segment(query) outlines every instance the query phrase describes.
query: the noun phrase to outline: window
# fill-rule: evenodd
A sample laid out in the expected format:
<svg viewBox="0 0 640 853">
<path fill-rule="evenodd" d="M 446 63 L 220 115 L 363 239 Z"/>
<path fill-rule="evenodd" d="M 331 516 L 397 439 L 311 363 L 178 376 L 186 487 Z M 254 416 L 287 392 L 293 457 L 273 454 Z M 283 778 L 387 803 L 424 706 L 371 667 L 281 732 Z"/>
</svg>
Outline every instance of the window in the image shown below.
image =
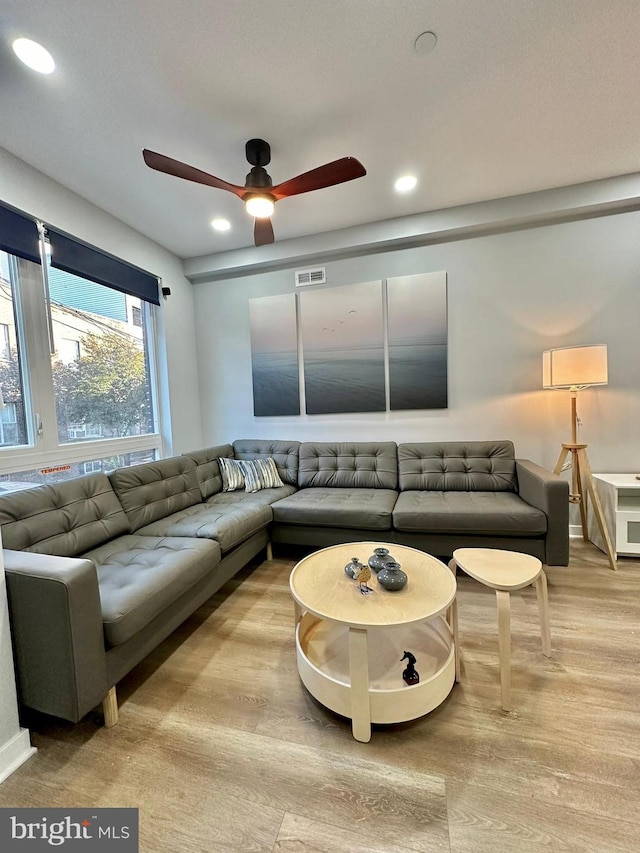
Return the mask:
<svg viewBox="0 0 640 853">
<path fill-rule="evenodd" d="M 68 441 L 74 441 L 101 438 L 102 436 L 102 428 L 100 425 L 90 424 L 83 424 L 69 424 L 66 429 L 66 433 Z"/>
<path fill-rule="evenodd" d="M 51 312 L 54 340 L 58 329 L 63 329 L 67 338 L 60 337 L 59 351 L 53 356 L 51 365 L 55 395 L 58 433 L 61 441 L 76 441 L 99 437 L 114 438 L 155 433 L 155 427 L 149 361 L 148 332 L 142 320 L 147 303 L 140 303 L 141 326 L 137 329 L 127 323 L 126 296 L 109 288 L 59 270 L 51 273 Z M 62 345 L 65 340 L 69 356 L 69 344 L 75 344 L 77 357 L 64 360 Z"/>
<path fill-rule="evenodd" d="M 160 456 L 161 439 L 157 421 L 155 395 L 154 304 L 158 304 L 157 279 L 112 257 L 49 229 L 53 253 L 42 267 L 38 250 L 38 231 L 33 221 L 0 205 L 0 337 L 0 483 L 51 482 L 90 471 L 104 471 Z"/>
<path fill-rule="evenodd" d="M 80 341 L 66 338 L 62 338 L 57 345 L 57 352 L 59 358 L 63 365 L 68 365 L 76 361 L 80 358 Z"/>
<path fill-rule="evenodd" d="M 19 435 L 18 430 L 17 411 L 15 403 L 5 403 L 4 408 L 0 410 L 0 445 L 4 446 L 8 445 L 12 446 L 18 444 Z"/>
<path fill-rule="evenodd" d="M 38 468 L 17 471 L 9 474 L 0 474 L 0 494 L 9 491 L 15 491 L 44 484 L 65 481 L 85 474 L 99 472 L 107 473 L 119 468 L 155 461 L 159 455 L 156 450 L 147 450 L 130 453 L 117 454 L 97 459 L 64 462 L 62 459 L 58 465 L 48 465 Z"/>
<path fill-rule="evenodd" d="M 10 344 L 9 325 L 5 323 L 0 323 L 0 360 L 7 361 L 10 359 Z"/>
<path fill-rule="evenodd" d="M 0 443 L 1 447 L 25 445 L 29 442 L 27 427 L 27 413 L 25 409 L 25 397 L 23 383 L 23 358 L 17 321 L 19 302 L 17 291 L 20 264 L 31 269 L 38 275 L 39 270 L 35 264 L 21 260 L 0 250 L 0 347 L 3 351 L 0 360 L 0 407 L 3 403 L 5 407 L 0 413 L 2 432 Z"/>
</svg>

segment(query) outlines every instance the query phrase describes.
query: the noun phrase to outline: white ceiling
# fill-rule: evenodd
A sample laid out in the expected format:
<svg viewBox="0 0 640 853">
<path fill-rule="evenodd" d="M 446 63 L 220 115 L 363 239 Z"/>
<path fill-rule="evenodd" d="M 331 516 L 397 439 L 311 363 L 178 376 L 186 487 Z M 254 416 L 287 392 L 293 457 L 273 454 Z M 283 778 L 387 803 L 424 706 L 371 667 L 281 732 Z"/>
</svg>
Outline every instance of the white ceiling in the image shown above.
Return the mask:
<svg viewBox="0 0 640 853">
<path fill-rule="evenodd" d="M 244 153 L 245 140 L 258 136 L 272 144 L 270 171 L 274 184 L 342 156 L 356 156 L 369 174 L 357 181 L 280 201 L 273 219 L 276 241 L 456 205 L 640 171 L 640 0 L 118 0 L 0 0 L 0 145 L 184 258 L 252 245 L 252 224 L 238 197 L 152 171 L 142 162 L 141 149 L 147 147 L 241 185 L 249 168 Z M 36 74 L 16 61 L 9 44 L 18 35 L 38 40 L 53 53 L 58 68 L 49 78 Z M 410 171 L 421 181 L 412 195 L 397 196 L 392 189 L 395 178 Z M 413 51 L 414 39 L 426 29 L 437 33 L 437 47 L 426 56 Z M 230 219 L 233 230 L 219 235 L 208 224 L 216 215 Z"/>
</svg>

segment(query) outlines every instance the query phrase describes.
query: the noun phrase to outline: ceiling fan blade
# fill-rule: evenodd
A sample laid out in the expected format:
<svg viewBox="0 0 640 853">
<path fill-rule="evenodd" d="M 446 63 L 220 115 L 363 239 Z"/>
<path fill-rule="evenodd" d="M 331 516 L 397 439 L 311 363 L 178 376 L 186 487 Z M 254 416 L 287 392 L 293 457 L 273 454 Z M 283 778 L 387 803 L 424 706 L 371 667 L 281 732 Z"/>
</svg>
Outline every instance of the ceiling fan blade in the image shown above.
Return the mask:
<svg viewBox="0 0 640 853">
<path fill-rule="evenodd" d="M 158 171 L 184 179 L 231 192 L 243 199 L 247 191 L 245 187 L 237 186 L 184 163 L 147 149 L 143 149 L 143 158 L 149 167 Z"/>
<path fill-rule="evenodd" d="M 332 186 L 358 178 L 366 175 L 366 170 L 357 159 L 350 157 L 344 157 L 292 178 L 270 189 L 270 193 L 279 199 L 310 191 Z"/>
<path fill-rule="evenodd" d="M 271 219 L 267 217 L 265 218 L 255 218 L 254 231 L 254 241 L 256 246 L 270 244 L 274 242 L 274 234 Z"/>
</svg>

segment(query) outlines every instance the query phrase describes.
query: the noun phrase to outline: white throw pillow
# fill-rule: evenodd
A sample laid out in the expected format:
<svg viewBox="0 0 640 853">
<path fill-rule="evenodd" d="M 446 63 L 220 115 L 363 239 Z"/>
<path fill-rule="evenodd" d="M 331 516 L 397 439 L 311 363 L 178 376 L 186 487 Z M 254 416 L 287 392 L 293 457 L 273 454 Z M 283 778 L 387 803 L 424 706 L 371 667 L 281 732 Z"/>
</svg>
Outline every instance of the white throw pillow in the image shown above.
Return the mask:
<svg viewBox="0 0 640 853">
<path fill-rule="evenodd" d="M 240 462 L 243 470 L 245 483 L 245 491 L 252 493 L 267 488 L 273 488 L 285 486 L 280 477 L 276 464 L 273 458 L 269 457 L 264 459 L 244 460 Z"/>
</svg>

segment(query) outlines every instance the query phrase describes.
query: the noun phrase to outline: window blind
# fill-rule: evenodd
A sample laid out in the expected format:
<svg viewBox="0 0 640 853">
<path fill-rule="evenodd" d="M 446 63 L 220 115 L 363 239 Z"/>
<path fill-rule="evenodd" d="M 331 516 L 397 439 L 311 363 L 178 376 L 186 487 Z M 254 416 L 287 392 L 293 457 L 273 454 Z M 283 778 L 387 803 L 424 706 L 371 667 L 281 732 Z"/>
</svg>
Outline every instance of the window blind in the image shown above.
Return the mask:
<svg viewBox="0 0 640 853">
<path fill-rule="evenodd" d="M 37 226 L 35 221 L 0 203 L 0 249 L 17 256 L 36 263 L 41 263 L 39 248 L 39 235 Z"/>
<path fill-rule="evenodd" d="M 158 278 L 143 270 L 52 228 L 47 225 L 47 232 L 52 250 L 51 265 L 66 272 L 82 277 L 159 306 Z"/>
</svg>

